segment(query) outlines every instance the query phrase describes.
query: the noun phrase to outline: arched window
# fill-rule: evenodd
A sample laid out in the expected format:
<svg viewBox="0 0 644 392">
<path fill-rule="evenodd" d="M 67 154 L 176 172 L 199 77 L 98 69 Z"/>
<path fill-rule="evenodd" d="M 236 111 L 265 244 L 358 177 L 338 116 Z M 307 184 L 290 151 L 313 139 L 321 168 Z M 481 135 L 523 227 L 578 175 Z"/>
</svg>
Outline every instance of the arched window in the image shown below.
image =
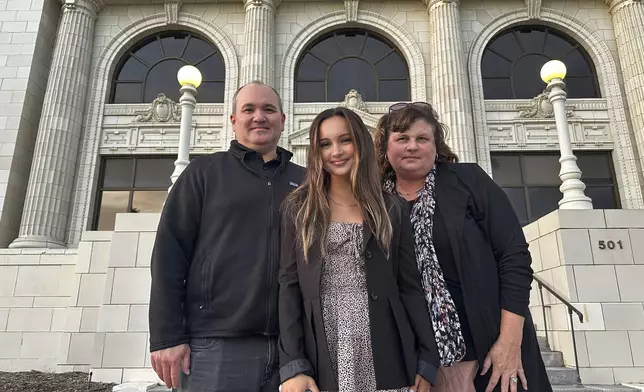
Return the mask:
<svg viewBox="0 0 644 392">
<path fill-rule="evenodd" d="M 180 100 L 179 86 L 176 75 L 179 69 L 186 64 L 196 66 L 202 74 L 203 82 L 199 89 L 197 98 L 198 102 L 211 103 L 222 103 L 224 98 L 225 65 L 222 56 L 215 46 L 203 38 L 189 32 L 163 32 L 143 39 L 122 57 L 115 70 L 109 103 L 150 103 L 161 93 L 176 101 Z"/>
<path fill-rule="evenodd" d="M 540 77 L 540 69 L 547 62 L 553 59 L 560 60 L 567 65 L 567 75 L 565 79 L 568 98 L 598 98 L 600 94 L 594 64 L 585 50 L 576 41 L 562 33 L 543 26 L 517 26 L 502 32 L 492 39 L 485 50 L 481 63 L 484 92 L 485 99 L 530 99 L 543 92 L 546 86 Z"/>
<path fill-rule="evenodd" d="M 298 61 L 296 72 L 296 85 L 295 98 L 296 102 L 331 102 L 342 101 L 351 88 L 357 90 L 365 101 L 405 101 L 410 99 L 409 71 L 407 63 L 398 49 L 384 38 L 366 30 L 346 29 L 334 31 L 320 37 L 307 47 Z"/>
</svg>

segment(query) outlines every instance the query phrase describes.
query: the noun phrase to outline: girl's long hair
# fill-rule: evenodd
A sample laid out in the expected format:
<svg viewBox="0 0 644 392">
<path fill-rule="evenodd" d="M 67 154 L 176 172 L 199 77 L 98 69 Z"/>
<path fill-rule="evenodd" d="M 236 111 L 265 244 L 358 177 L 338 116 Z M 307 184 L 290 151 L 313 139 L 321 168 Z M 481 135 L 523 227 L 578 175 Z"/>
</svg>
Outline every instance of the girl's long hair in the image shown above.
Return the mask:
<svg viewBox="0 0 644 392">
<path fill-rule="evenodd" d="M 350 175 L 353 194 L 359 204 L 364 222 L 368 224 L 383 251 L 388 255 L 392 236 L 392 228 L 380 183 L 381 182 L 374 143 L 371 134 L 359 116 L 350 109 L 339 107 L 322 111 L 313 121 L 309 129 L 310 147 L 305 181 L 284 200 L 284 211 L 292 216 L 295 222 L 296 239 L 304 252 L 304 258 L 308 263 L 308 254 L 315 242 L 318 240 L 322 256 L 326 253 L 327 232 L 330 221 L 330 208 L 328 196 L 330 184 L 330 175 L 323 167 L 320 144 L 320 126 L 327 119 L 337 116 L 345 119 L 355 147 L 355 154 Z"/>
</svg>

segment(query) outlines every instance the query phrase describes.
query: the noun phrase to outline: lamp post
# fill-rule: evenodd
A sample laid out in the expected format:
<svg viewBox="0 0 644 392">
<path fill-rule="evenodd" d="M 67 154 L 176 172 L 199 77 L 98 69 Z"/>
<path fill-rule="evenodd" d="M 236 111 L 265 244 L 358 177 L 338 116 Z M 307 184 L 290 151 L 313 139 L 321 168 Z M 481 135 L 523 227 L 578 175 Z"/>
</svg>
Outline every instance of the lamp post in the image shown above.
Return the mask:
<svg viewBox="0 0 644 392">
<path fill-rule="evenodd" d="M 557 60 L 552 60 L 545 64 L 541 70 L 541 78 L 547 84 L 548 98 L 553 107 L 558 137 L 560 152 L 560 157 L 559 161 L 561 166 L 559 177 L 562 182 L 560 189 L 564 197 L 559 201 L 559 209 L 591 209 L 593 208 L 591 199 L 585 195 L 584 191 L 586 187 L 581 180 L 582 173 L 577 164 L 577 159 L 573 153 L 568 127 L 567 115 L 565 105 L 567 95 L 564 89 L 565 85 L 564 80 L 567 71 L 565 64 Z"/>
<path fill-rule="evenodd" d="M 193 111 L 196 105 L 196 101 L 197 89 L 202 81 L 202 76 L 199 70 L 195 66 L 185 65 L 178 71 L 177 78 L 181 87 L 180 91 L 182 95 L 179 102 L 181 106 L 181 116 L 179 140 L 178 155 L 175 163 L 175 168 L 171 176 L 171 184 L 168 190 L 169 193 L 177 179 L 189 163 L 190 136 Z"/>
</svg>

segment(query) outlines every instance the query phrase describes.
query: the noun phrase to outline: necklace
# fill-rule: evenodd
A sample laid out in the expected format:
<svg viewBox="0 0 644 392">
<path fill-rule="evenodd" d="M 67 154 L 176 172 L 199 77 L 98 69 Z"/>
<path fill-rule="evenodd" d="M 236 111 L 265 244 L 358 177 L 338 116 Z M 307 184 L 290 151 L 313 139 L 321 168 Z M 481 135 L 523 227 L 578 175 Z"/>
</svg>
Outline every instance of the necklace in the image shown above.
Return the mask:
<svg viewBox="0 0 644 392">
<path fill-rule="evenodd" d="M 401 190 L 399 186 L 396 187 L 396 188 L 398 192 L 406 196 L 408 196 L 417 195 L 423 188 L 423 186 L 422 186 L 417 190 L 413 192 L 405 192 Z"/>
<path fill-rule="evenodd" d="M 352 204 L 347 204 L 349 205 L 339 203 L 334 200 L 334 199 L 329 196 L 328 196 L 331 201 L 337 205 L 345 207 L 353 207 L 358 205 L 358 203 Z"/>
</svg>

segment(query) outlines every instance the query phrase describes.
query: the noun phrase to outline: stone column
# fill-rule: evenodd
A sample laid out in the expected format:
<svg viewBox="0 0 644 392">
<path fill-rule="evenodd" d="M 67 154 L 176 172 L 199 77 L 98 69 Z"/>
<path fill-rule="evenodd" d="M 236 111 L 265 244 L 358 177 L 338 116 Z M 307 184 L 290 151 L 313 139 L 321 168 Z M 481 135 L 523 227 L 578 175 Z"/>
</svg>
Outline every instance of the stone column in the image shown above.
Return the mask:
<svg viewBox="0 0 644 392">
<path fill-rule="evenodd" d="M 613 22 L 619 58 L 621 66 L 624 88 L 630 113 L 631 121 L 635 136 L 640 159 L 644 165 L 644 71 L 642 67 L 644 63 L 644 0 L 604 0 L 609 7 Z"/>
<path fill-rule="evenodd" d="M 430 22 L 430 42 L 432 105 L 436 108 L 441 120 L 449 129 L 447 142 L 462 162 L 476 162 L 477 159 L 470 90 L 460 31 L 459 0 L 422 0 L 427 6 Z"/>
<path fill-rule="evenodd" d="M 280 0 L 244 0 L 246 13 L 245 20 L 245 41 L 244 56 L 242 62 L 241 71 L 240 86 L 255 80 L 263 81 L 263 83 L 273 86 L 275 69 L 274 68 L 274 54 L 275 43 L 274 39 L 275 21 L 275 10 L 278 5 Z"/>
<path fill-rule="evenodd" d="M 14 248 L 47 248 L 64 247 L 68 217 L 70 210 L 76 163 L 80 144 L 82 124 L 90 73 L 90 65 L 95 24 L 98 13 L 104 5 L 103 0 L 63 0 L 64 4 L 47 84 L 21 223 L 19 237 L 9 247 Z"/>
</svg>

